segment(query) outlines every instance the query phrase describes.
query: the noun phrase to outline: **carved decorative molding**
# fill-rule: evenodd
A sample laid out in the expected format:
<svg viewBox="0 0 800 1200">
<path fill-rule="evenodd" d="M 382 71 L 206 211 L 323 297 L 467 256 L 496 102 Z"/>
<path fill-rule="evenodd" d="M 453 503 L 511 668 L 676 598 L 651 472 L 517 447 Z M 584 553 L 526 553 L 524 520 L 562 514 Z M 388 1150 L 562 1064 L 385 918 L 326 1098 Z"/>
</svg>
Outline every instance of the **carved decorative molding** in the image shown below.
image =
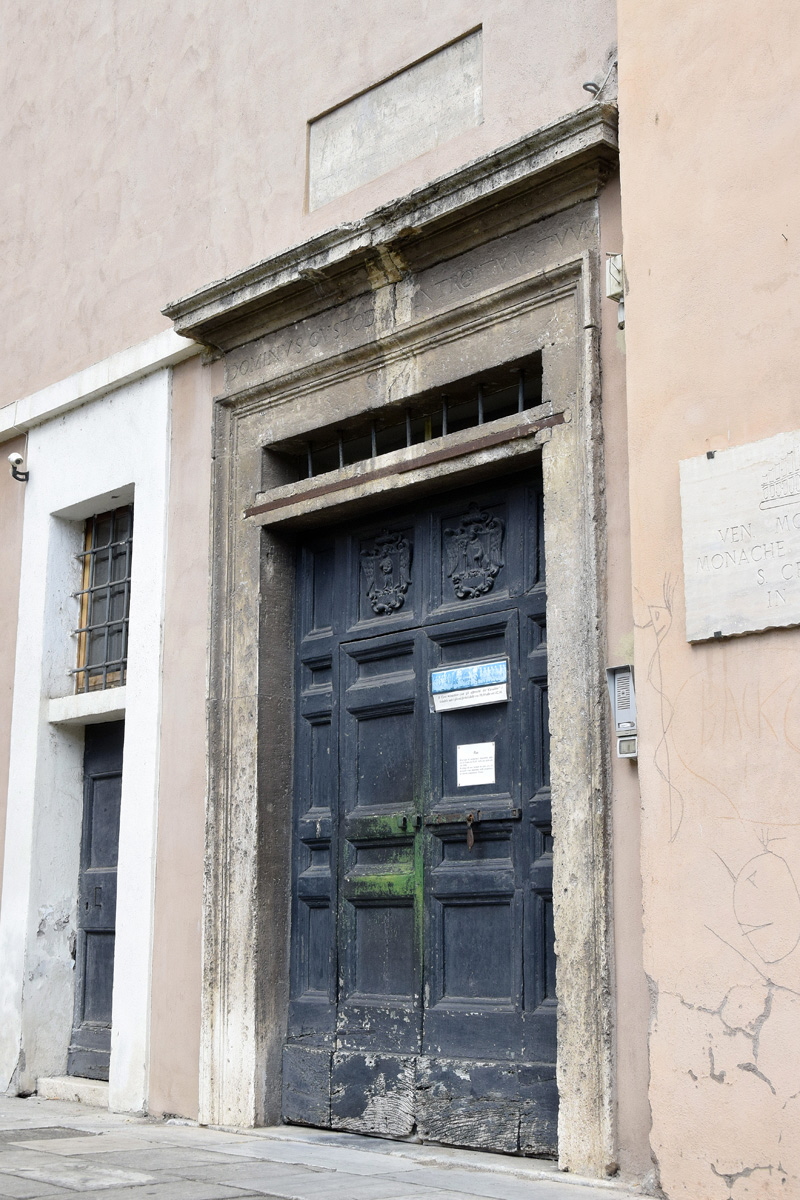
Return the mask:
<svg viewBox="0 0 800 1200">
<path fill-rule="evenodd" d="M 412 549 L 410 542 L 402 533 L 385 530 L 376 538 L 372 549 L 362 549 L 360 556 L 362 568 L 367 585 L 366 595 L 374 612 L 379 615 L 386 615 L 398 610 L 403 606 L 406 594 L 411 582 L 410 572 Z"/>
<path fill-rule="evenodd" d="M 370 292 L 490 239 L 598 194 L 618 161 L 617 111 L 614 105 L 597 103 L 585 107 L 408 194 L 351 223 L 340 226 L 168 305 L 163 313 L 174 321 L 176 331 L 215 349 L 229 350 L 265 333 Z"/>
<path fill-rule="evenodd" d="M 497 576 L 504 563 L 502 552 L 504 533 L 504 523 L 499 518 L 479 508 L 473 503 L 457 527 L 444 530 L 447 561 L 447 575 L 451 579 L 455 595 L 460 599 L 473 599 L 491 591 Z"/>
</svg>

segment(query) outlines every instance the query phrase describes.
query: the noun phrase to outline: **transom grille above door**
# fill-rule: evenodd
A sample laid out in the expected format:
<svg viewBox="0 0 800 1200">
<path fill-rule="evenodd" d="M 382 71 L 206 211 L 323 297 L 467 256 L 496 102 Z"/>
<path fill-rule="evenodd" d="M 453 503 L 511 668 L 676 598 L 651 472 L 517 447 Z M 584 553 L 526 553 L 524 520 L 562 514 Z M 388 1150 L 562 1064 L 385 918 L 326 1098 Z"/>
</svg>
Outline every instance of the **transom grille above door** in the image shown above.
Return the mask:
<svg viewBox="0 0 800 1200">
<path fill-rule="evenodd" d="M 271 450 L 289 461 L 298 479 L 315 477 L 404 448 L 408 448 L 468 429 L 490 424 L 505 417 L 526 412 L 540 404 L 542 397 L 542 354 L 535 353 L 451 382 L 447 386 L 421 394 L 403 404 L 386 404 L 380 411 L 362 415 L 331 426 L 316 429 L 305 438 L 295 438 L 271 446 Z"/>
</svg>

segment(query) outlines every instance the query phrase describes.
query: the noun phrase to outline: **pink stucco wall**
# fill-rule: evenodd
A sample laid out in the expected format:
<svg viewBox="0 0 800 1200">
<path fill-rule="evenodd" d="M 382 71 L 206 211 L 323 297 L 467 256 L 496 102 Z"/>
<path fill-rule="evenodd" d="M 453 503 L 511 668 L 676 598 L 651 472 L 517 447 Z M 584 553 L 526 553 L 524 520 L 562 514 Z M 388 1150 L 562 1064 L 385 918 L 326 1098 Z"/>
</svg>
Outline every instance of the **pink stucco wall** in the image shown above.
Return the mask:
<svg viewBox="0 0 800 1200">
<path fill-rule="evenodd" d="M 783 0 L 756 8 L 742 0 L 676 6 L 666 0 L 619 0 L 622 208 L 628 293 L 626 330 L 633 585 L 639 703 L 645 968 L 650 979 L 650 1096 L 653 1118 L 652 1143 L 669 1200 L 720 1200 L 800 1195 L 800 821 L 797 801 L 800 760 L 800 632 L 790 630 L 690 646 L 685 638 L 678 461 L 800 427 L 797 362 L 800 322 L 797 132 L 800 127 L 800 8 Z"/>
<path fill-rule="evenodd" d="M 532 5 L 520 0 L 374 0 L 369 4 L 239 0 L 231 6 L 200 0 L 157 6 L 89 0 L 71 6 L 6 5 L 3 44 L 10 100 L 0 108 L 0 139 L 13 172 L 6 177 L 0 240 L 3 374 L 0 407 L 169 326 L 159 312 L 167 302 L 354 216 L 582 106 L 588 100 L 582 82 L 602 77 L 615 36 L 613 0 L 574 0 Z M 305 210 L 307 121 L 482 23 L 484 48 L 484 123 L 309 215 Z"/>
<path fill-rule="evenodd" d="M 167 580 L 163 641 L 162 714 L 151 1015 L 151 1038 L 148 1110 L 154 1114 L 176 1114 L 197 1119 L 198 1102 L 201 1001 L 201 949 L 206 777 L 206 651 L 208 616 L 212 398 L 222 387 L 221 364 L 208 365 L 196 357 L 173 370 L 171 405 L 171 452 L 167 555 Z"/>
</svg>

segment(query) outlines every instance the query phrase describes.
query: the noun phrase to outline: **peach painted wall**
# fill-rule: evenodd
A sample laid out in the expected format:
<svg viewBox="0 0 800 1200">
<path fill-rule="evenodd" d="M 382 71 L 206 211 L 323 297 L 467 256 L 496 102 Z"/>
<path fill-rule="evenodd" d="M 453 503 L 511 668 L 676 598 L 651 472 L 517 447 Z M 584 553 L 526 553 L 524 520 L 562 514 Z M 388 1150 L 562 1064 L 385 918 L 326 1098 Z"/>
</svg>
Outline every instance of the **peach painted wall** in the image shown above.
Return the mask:
<svg viewBox="0 0 800 1200">
<path fill-rule="evenodd" d="M 206 773 L 206 651 L 207 647 L 212 397 L 222 389 L 221 365 L 208 366 L 197 357 L 173 369 L 171 451 L 167 546 L 167 588 L 164 625 L 161 740 L 150 1049 L 149 1112 L 198 1118 L 198 1102 L 201 999 L 201 942 Z"/>
<path fill-rule="evenodd" d="M 0 239 L 3 374 L 0 407 L 170 326 L 159 313 L 165 303 L 346 220 L 583 106 L 588 99 L 582 82 L 603 77 L 616 34 L 614 0 L 373 0 L 368 4 L 240 0 L 223 5 L 204 0 L 150 6 L 128 0 L 85 0 L 77 5 L 43 6 L 17 1 L 3 13 L 9 97 L 0 107 L 0 138 L 14 170 L 5 176 Z M 482 23 L 484 66 L 484 123 L 309 215 L 305 211 L 307 121 Z"/>
<path fill-rule="evenodd" d="M 2 888 L 12 705 L 15 664 L 25 484 L 12 479 L 6 459 L 8 454 L 15 452 L 25 454 L 26 438 L 18 437 L 0 445 L 0 548 L 0 895 Z"/>
<path fill-rule="evenodd" d="M 640 719 L 645 958 L 651 993 L 650 1040 L 652 1143 L 669 1200 L 719 1200 L 800 1195 L 800 676 L 800 631 L 781 631 L 692 646 L 685 639 L 678 463 L 683 459 L 800 428 L 800 334 L 798 138 L 800 127 L 800 7 L 785 0 L 755 7 L 744 0 L 677 5 L 671 0 L 619 0 L 622 208 L 628 288 L 626 340 L 636 663 Z"/>
<path fill-rule="evenodd" d="M 642 900 L 640 857 L 640 796 L 636 763 L 611 757 L 612 900 L 614 917 L 615 1033 L 618 1161 L 623 1178 L 645 1179 L 652 1170 L 649 1140 L 650 1114 L 648 1098 L 648 1032 L 649 999 L 643 965 Z M 607 665 L 625 665 L 633 659 L 633 621 L 630 564 L 630 516 L 628 482 L 628 442 L 625 375 L 625 332 L 618 328 L 618 304 L 604 297 L 601 303 L 601 356 L 607 546 Z M 600 197 L 602 270 L 606 254 L 619 254 L 623 248 L 621 224 L 619 177 L 612 178 Z"/>
</svg>

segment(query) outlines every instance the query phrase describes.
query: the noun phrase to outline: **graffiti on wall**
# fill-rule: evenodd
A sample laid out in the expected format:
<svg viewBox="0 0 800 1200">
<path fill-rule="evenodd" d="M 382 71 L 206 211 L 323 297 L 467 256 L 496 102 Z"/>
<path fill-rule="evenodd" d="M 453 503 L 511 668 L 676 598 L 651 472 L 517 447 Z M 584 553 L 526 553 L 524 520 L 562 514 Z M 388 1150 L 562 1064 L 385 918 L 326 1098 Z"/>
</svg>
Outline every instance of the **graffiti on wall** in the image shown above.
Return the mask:
<svg viewBox="0 0 800 1200">
<path fill-rule="evenodd" d="M 651 801 L 660 793 L 661 804 L 652 811 L 645 850 L 663 877 L 652 894 L 647 924 L 663 933 L 649 948 L 652 979 L 651 1057 L 669 1065 L 653 1075 L 653 1150 L 679 1139 L 690 1150 L 672 1180 L 661 1180 L 667 1192 L 701 1187 L 702 1195 L 737 1200 L 800 1189 L 800 813 L 795 782 L 800 752 L 800 654 L 788 643 L 762 648 L 757 656 L 741 644 L 713 645 L 687 651 L 680 612 L 676 621 L 674 581 L 665 576 L 660 597 L 638 598 L 637 631 L 644 641 L 647 667 L 640 689 L 640 727 Z M 702 1145 L 695 1135 L 701 1126 L 712 1132 Z"/>
</svg>

